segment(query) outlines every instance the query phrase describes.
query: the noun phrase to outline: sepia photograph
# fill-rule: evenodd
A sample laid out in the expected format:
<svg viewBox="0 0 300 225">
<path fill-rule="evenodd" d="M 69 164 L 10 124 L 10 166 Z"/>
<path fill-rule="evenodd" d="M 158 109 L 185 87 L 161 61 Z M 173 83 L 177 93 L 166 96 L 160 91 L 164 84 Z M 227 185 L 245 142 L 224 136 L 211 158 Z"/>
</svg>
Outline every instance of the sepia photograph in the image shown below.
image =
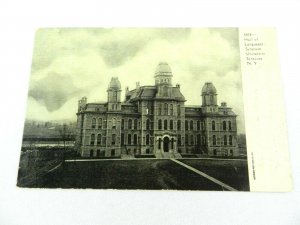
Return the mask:
<svg viewBox="0 0 300 225">
<path fill-rule="evenodd" d="M 29 86 L 26 113 L 18 173 L 17 186 L 23 188 L 51 188 L 151 190 L 250 191 L 248 168 L 241 64 L 238 28 L 44 28 L 36 31 Z"/>
</svg>

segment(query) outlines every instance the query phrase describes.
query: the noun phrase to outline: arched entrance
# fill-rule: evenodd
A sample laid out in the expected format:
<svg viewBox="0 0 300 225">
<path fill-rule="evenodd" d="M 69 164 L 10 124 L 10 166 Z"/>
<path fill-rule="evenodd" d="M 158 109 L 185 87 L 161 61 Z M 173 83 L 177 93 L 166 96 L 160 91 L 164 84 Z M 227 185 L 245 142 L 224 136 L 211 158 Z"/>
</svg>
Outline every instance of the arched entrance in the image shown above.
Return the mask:
<svg viewBox="0 0 300 225">
<path fill-rule="evenodd" d="M 170 141 L 168 137 L 164 137 L 163 140 L 163 148 L 164 152 L 169 152 L 169 143 Z"/>
</svg>

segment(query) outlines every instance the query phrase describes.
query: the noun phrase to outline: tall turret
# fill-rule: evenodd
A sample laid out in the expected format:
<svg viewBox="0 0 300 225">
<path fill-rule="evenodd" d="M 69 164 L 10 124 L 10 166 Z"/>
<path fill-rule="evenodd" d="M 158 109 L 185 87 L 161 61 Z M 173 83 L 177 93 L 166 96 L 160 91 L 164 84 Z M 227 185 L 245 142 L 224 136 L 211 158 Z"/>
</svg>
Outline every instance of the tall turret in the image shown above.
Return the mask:
<svg viewBox="0 0 300 225">
<path fill-rule="evenodd" d="M 202 106 L 204 111 L 207 112 L 217 112 L 217 106 L 218 108 L 217 101 L 217 91 L 214 85 L 210 82 L 206 82 L 203 87 L 202 90 Z"/>
<path fill-rule="evenodd" d="M 107 90 L 108 94 L 108 110 L 111 111 L 117 111 L 121 110 L 121 86 L 120 82 L 117 77 L 112 77 L 111 81 L 110 82 Z"/>
</svg>

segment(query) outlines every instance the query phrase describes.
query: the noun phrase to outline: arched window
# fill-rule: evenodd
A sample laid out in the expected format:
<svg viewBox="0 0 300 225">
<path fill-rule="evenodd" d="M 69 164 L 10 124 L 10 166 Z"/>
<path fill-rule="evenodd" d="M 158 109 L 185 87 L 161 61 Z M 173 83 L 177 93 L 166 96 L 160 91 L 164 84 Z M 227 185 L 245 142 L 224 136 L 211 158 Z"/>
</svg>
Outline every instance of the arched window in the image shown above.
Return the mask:
<svg viewBox="0 0 300 225">
<path fill-rule="evenodd" d="M 112 134 L 112 143 L 111 141 L 112 145 L 115 145 L 116 141 L 116 134 Z"/>
<path fill-rule="evenodd" d="M 170 104 L 170 115 L 173 115 L 173 110 L 174 112 L 173 105 L 173 104 Z"/>
<path fill-rule="evenodd" d="M 150 130 L 150 120 L 148 118 L 146 121 L 146 130 Z"/>
<path fill-rule="evenodd" d="M 137 145 L 137 134 L 134 134 L 134 145 Z"/>
<path fill-rule="evenodd" d="M 177 139 L 178 146 L 181 146 L 181 135 L 179 135 L 178 134 Z"/>
<path fill-rule="evenodd" d="M 217 136 L 213 135 L 213 145 L 216 145 L 216 137 Z"/>
<path fill-rule="evenodd" d="M 185 145 L 188 145 L 189 144 L 188 135 L 186 133 L 185 138 Z"/>
<path fill-rule="evenodd" d="M 124 129 L 125 122 L 123 118 L 121 121 L 121 129 Z"/>
<path fill-rule="evenodd" d="M 159 138 L 158 143 L 158 149 L 161 149 L 161 140 L 162 142 L 161 138 Z"/>
<path fill-rule="evenodd" d="M 179 104 L 177 106 L 177 115 L 181 115 L 181 108 Z"/>
<path fill-rule="evenodd" d="M 229 135 L 229 145 L 232 145 L 232 137 L 233 136 Z"/>
<path fill-rule="evenodd" d="M 96 128 L 96 118 L 93 118 L 92 121 L 92 128 Z"/>
<path fill-rule="evenodd" d="M 158 115 L 162 115 L 162 104 L 160 102 L 158 105 Z"/>
<path fill-rule="evenodd" d="M 185 120 L 185 130 L 188 130 L 188 122 L 189 121 Z"/>
<path fill-rule="evenodd" d="M 131 145 L 131 134 L 128 134 L 128 138 L 127 143 L 129 145 Z"/>
<path fill-rule="evenodd" d="M 196 138 L 197 144 L 197 145 L 201 145 L 201 135 L 199 134 L 197 134 L 197 140 Z"/>
<path fill-rule="evenodd" d="M 100 150 L 98 148 L 96 155 L 98 158 L 100 155 Z"/>
<path fill-rule="evenodd" d="M 121 146 L 124 146 L 124 133 L 121 133 Z"/>
<path fill-rule="evenodd" d="M 112 129 L 116 129 L 116 118 L 113 118 L 112 123 Z"/>
<path fill-rule="evenodd" d="M 224 135 L 224 145 L 227 145 L 227 137 L 228 136 Z"/>
<path fill-rule="evenodd" d="M 136 118 L 134 121 L 134 129 L 137 130 L 138 128 L 138 122 Z"/>
<path fill-rule="evenodd" d="M 150 135 L 148 133 L 146 136 L 146 145 L 149 145 L 150 143 Z"/>
<path fill-rule="evenodd" d="M 223 121 L 223 130 L 226 130 L 226 121 Z"/>
<path fill-rule="evenodd" d="M 197 124 L 197 129 L 199 132 L 200 128 L 200 121 L 198 119 Z"/>
<path fill-rule="evenodd" d="M 163 89 L 163 96 L 168 96 L 168 87 L 165 86 Z M 166 80 L 165 79 L 165 81 L 166 81 Z"/>
<path fill-rule="evenodd" d="M 173 120 L 170 120 L 170 130 L 173 130 Z"/>
<path fill-rule="evenodd" d="M 166 120 L 164 120 L 164 130 L 167 130 L 168 128 L 168 121 Z"/>
<path fill-rule="evenodd" d="M 132 120 L 130 118 L 128 121 L 128 129 L 132 129 Z"/>
<path fill-rule="evenodd" d="M 98 129 L 101 129 L 102 127 L 102 118 L 98 118 Z"/>
<path fill-rule="evenodd" d="M 193 127 L 193 120 L 191 120 L 190 123 L 190 130 L 191 130 L 195 129 Z"/>
<path fill-rule="evenodd" d="M 98 134 L 97 137 L 97 145 L 101 145 L 101 134 Z"/>
<path fill-rule="evenodd" d="M 181 130 L 181 120 L 178 120 L 177 123 L 177 130 Z"/>
<path fill-rule="evenodd" d="M 159 119 L 158 122 L 158 129 L 161 130 L 162 128 L 162 120 Z"/>
<path fill-rule="evenodd" d="M 94 145 L 95 143 L 95 134 L 91 134 L 90 145 Z"/>
<path fill-rule="evenodd" d="M 212 130 L 215 130 L 215 121 L 212 121 Z"/>
<path fill-rule="evenodd" d="M 168 104 L 166 102 L 164 105 L 164 115 L 168 115 Z"/>
<path fill-rule="evenodd" d="M 194 135 L 190 135 L 190 144 L 193 145 L 194 145 Z"/>
<path fill-rule="evenodd" d="M 94 153 L 94 151 L 92 150 L 90 150 L 90 157 L 93 157 Z"/>
<path fill-rule="evenodd" d="M 228 124 L 228 129 L 231 130 L 232 130 L 231 121 L 229 121 Z"/>
</svg>

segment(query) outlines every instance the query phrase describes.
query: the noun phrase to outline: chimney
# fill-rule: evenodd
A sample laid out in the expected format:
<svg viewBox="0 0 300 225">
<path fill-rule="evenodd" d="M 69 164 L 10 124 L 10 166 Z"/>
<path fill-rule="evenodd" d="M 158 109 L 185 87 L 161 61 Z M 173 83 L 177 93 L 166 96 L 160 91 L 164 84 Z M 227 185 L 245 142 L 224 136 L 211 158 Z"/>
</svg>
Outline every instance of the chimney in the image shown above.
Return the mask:
<svg viewBox="0 0 300 225">
<path fill-rule="evenodd" d="M 180 84 L 176 84 L 176 87 L 180 89 Z"/>
<path fill-rule="evenodd" d="M 222 102 L 221 105 L 223 107 L 227 107 L 227 103 L 226 102 Z"/>
<path fill-rule="evenodd" d="M 140 87 L 140 82 L 136 82 L 136 89 L 139 89 Z"/>
</svg>

